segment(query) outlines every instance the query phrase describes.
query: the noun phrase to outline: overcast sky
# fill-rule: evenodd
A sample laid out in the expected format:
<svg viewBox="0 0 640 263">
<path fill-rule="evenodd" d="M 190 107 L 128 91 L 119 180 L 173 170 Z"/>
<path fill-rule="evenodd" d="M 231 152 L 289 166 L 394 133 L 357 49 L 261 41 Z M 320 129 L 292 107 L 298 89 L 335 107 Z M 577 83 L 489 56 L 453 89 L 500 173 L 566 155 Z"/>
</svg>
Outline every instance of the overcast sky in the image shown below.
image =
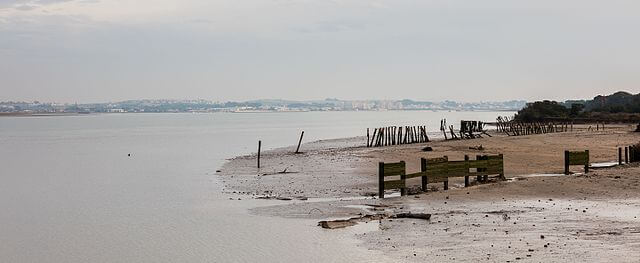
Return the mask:
<svg viewBox="0 0 640 263">
<path fill-rule="evenodd" d="M 94 102 L 149 98 L 227 100 L 245 100 L 262 98 L 307 99 L 339 98 L 344 99 L 396 99 L 478 101 L 520 99 L 524 100 L 586 98 L 621 90 L 640 92 L 640 1 L 634 0 L 378 0 L 374 1 L 360 0 L 0 0 L 0 100 L 33 100 L 67 102 Z"/>
</svg>

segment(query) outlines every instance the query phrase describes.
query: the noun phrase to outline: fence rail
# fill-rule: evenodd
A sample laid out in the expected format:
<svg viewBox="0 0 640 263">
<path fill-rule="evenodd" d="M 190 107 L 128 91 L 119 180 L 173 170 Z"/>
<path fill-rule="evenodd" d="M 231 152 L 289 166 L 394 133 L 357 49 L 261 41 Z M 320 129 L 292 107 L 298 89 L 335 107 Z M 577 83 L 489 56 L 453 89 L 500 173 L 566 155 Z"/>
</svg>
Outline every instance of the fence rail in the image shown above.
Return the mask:
<svg viewBox="0 0 640 263">
<path fill-rule="evenodd" d="M 444 185 L 444 190 L 448 190 L 449 178 L 456 177 L 465 177 L 465 187 L 470 186 L 469 178 L 475 175 L 478 182 L 487 181 L 489 175 L 498 175 L 500 179 L 504 179 L 504 158 L 501 153 L 500 155 L 480 155 L 476 156 L 476 160 L 472 160 L 466 155 L 465 160 L 459 161 L 449 161 L 448 156 L 426 159 L 421 157 L 421 171 L 417 173 L 406 174 L 406 163 L 403 161 L 396 163 L 379 162 L 379 197 L 384 199 L 384 191 L 391 189 L 400 189 L 402 196 L 406 195 L 407 179 L 417 178 L 421 177 L 421 188 L 425 192 L 429 183 L 438 183 L 442 182 Z M 396 177 L 396 180 L 385 180 L 387 177 Z"/>
</svg>

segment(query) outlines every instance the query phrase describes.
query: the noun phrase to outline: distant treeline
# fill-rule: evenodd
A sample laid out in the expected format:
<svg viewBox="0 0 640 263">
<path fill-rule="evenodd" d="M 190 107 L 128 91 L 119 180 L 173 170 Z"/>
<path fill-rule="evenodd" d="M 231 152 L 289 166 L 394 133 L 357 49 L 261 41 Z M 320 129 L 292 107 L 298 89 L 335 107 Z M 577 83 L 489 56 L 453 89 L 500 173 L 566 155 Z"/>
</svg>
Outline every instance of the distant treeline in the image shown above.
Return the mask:
<svg viewBox="0 0 640 263">
<path fill-rule="evenodd" d="M 559 102 L 546 100 L 530 103 L 516 114 L 515 120 L 523 122 L 536 122 L 554 120 L 572 120 L 595 121 L 628 122 L 640 122 L 640 94 L 635 95 L 625 92 L 618 92 L 611 95 L 605 96 L 598 96 L 591 100 L 572 100 L 564 102 Z"/>
</svg>

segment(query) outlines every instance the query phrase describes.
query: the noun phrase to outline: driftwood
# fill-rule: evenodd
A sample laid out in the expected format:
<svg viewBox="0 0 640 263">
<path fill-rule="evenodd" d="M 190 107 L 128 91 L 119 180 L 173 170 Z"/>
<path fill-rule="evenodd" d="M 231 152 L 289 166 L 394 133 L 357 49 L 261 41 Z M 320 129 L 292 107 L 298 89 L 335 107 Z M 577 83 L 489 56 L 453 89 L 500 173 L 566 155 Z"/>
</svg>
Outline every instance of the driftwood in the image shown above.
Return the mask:
<svg viewBox="0 0 640 263">
<path fill-rule="evenodd" d="M 366 215 L 358 217 L 354 217 L 349 219 L 336 220 L 326 221 L 320 221 L 317 226 L 327 229 L 336 229 L 348 227 L 353 226 L 360 222 L 366 222 L 376 220 L 380 220 L 388 218 L 402 218 L 415 219 L 430 220 L 432 214 L 404 212 L 392 215 L 384 214 L 380 214 Z"/>
<path fill-rule="evenodd" d="M 336 229 L 343 228 L 355 225 L 360 222 L 366 222 L 375 220 L 379 220 L 390 217 L 388 215 L 382 214 L 375 214 L 373 215 L 366 215 L 358 217 L 354 217 L 349 219 L 343 220 L 320 221 L 317 226 L 327 229 Z"/>
<path fill-rule="evenodd" d="M 406 218 L 417 219 L 430 220 L 431 216 L 431 214 L 421 213 L 413 213 L 409 212 L 407 213 L 401 213 L 394 215 L 394 218 Z"/>
</svg>

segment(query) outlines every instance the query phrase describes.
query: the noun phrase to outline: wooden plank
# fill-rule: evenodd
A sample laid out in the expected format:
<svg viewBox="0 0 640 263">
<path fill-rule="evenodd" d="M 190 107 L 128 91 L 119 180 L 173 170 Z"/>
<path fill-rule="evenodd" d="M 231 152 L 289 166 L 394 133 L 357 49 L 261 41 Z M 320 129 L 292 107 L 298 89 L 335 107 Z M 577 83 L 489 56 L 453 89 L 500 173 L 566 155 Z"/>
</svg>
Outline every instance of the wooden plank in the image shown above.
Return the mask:
<svg viewBox="0 0 640 263">
<path fill-rule="evenodd" d="M 490 167 L 489 166 L 489 160 L 473 160 L 469 161 L 469 168 L 479 168 L 481 169 Z"/>
<path fill-rule="evenodd" d="M 469 174 L 469 167 L 467 161 L 449 161 L 448 164 L 447 176 L 450 177 L 459 177 L 468 176 Z"/>
<path fill-rule="evenodd" d="M 389 181 L 385 181 L 384 184 L 384 189 L 398 189 L 405 188 L 405 180 L 391 180 Z"/>
<path fill-rule="evenodd" d="M 408 179 L 419 177 L 426 176 L 428 175 L 427 172 L 419 172 L 417 173 L 407 174 L 406 177 Z"/>
<path fill-rule="evenodd" d="M 427 167 L 427 171 L 425 172 L 427 176 L 442 174 L 446 174 L 448 170 L 448 167 L 447 163 L 441 163 L 439 164 L 428 164 Z"/>
<path fill-rule="evenodd" d="M 405 173 L 405 162 L 401 161 L 403 162 L 393 163 L 385 163 L 384 166 L 384 176 L 393 176 L 404 175 Z"/>
<path fill-rule="evenodd" d="M 448 162 L 448 158 L 443 157 L 440 157 L 436 158 L 431 158 L 427 159 L 427 164 L 430 165 L 442 163 L 444 163 Z"/>
<path fill-rule="evenodd" d="M 569 164 L 572 165 L 583 165 L 587 162 L 588 162 L 589 157 L 587 153 L 585 152 L 569 152 Z"/>
</svg>

